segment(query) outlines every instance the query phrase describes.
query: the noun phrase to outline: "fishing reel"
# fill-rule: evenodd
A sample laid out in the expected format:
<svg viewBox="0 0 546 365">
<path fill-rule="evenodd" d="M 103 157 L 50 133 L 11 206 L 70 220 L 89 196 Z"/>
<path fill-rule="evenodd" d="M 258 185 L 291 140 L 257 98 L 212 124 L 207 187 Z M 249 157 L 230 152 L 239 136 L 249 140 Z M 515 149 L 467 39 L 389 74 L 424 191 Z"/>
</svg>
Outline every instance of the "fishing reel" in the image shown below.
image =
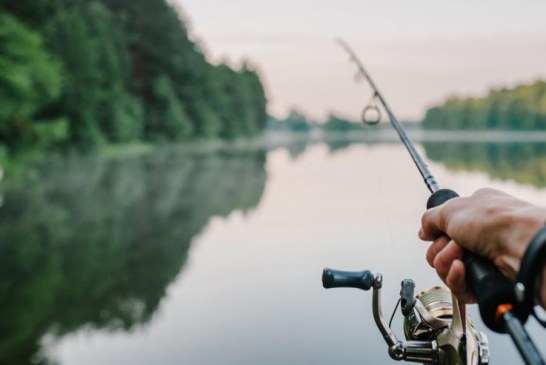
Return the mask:
<svg viewBox="0 0 546 365">
<path fill-rule="evenodd" d="M 400 361 L 417 362 L 427 364 L 450 365 L 456 364 L 475 365 L 484 365 L 489 363 L 489 348 L 487 336 L 476 328 L 469 315 L 465 313 L 464 307 L 459 307 L 458 303 L 446 287 L 433 287 L 420 292 L 415 296 L 415 284 L 411 279 L 402 280 L 399 303 L 403 317 L 403 329 L 406 341 L 400 341 L 382 315 L 381 300 L 382 274 L 373 274 L 369 271 L 353 272 L 334 270 L 328 268 L 323 270 L 322 280 L 324 288 L 348 287 L 361 289 L 366 291 L 373 288 L 372 306 L 374 319 L 377 326 L 388 346 L 388 353 L 392 359 Z"/>
</svg>

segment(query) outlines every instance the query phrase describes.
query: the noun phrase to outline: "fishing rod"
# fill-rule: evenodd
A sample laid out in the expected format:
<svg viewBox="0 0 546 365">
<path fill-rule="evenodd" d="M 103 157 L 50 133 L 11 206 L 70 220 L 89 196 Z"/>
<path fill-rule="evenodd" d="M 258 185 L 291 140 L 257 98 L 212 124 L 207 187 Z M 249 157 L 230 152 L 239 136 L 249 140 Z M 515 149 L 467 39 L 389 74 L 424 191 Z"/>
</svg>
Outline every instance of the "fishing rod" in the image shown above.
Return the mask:
<svg viewBox="0 0 546 365">
<path fill-rule="evenodd" d="M 475 328 L 471 319 L 466 313 L 465 306 L 460 304 L 447 288 L 437 287 L 428 289 L 414 296 L 415 283 L 408 279 L 402 281 L 399 301 L 404 319 L 404 333 L 407 341 L 399 341 L 381 313 L 380 292 L 382 286 L 382 276 L 368 271 L 350 272 L 328 269 L 323 270 L 322 280 L 324 288 L 349 287 L 365 290 L 373 289 L 373 311 L 374 319 L 389 348 L 389 354 L 393 359 L 444 365 L 461 364 L 489 364 L 489 349 L 487 336 Z M 465 250 L 463 257 L 466 273 L 467 284 L 476 296 L 482 320 L 488 328 L 498 333 L 508 333 L 512 339 L 526 364 L 533 365 L 545 365 L 540 353 L 524 327 L 526 320 L 533 311 L 519 303 L 516 287 L 488 260 Z M 427 210 L 459 196 L 455 191 L 448 189 L 442 189 L 430 171 L 364 66 L 357 55 L 347 43 L 342 40 L 338 40 L 339 45 L 349 54 L 351 60 L 358 68 L 358 75 L 368 81 L 373 91 L 372 97 L 362 114 L 363 121 L 369 124 L 378 124 L 381 118 L 380 108 L 376 105 L 378 100 L 410 155 L 431 194 L 427 202 Z M 376 112 L 377 118 L 368 121 L 365 116 L 371 111 Z"/>
</svg>

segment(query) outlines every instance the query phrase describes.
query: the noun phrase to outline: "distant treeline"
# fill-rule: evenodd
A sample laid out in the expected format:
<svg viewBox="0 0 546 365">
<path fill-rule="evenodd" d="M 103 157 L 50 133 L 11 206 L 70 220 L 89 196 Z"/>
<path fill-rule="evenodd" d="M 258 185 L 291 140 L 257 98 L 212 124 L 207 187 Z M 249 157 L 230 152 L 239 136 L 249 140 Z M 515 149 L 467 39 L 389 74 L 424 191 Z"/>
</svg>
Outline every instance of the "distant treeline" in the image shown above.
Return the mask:
<svg viewBox="0 0 546 365">
<path fill-rule="evenodd" d="M 374 130 L 382 128 L 391 128 L 388 122 L 377 125 L 370 125 L 366 124 L 361 121 L 357 121 L 332 113 L 328 116 L 324 122 L 313 120 L 308 117 L 302 112 L 293 108 L 289 113 L 286 118 L 280 119 L 270 116 L 267 123 L 267 130 L 277 132 L 310 132 L 314 130 L 328 132 L 344 132 Z M 409 129 L 418 127 L 418 123 L 412 122 L 402 122 L 405 126 L 405 128 Z"/>
<path fill-rule="evenodd" d="M 153 142 L 186 140 L 192 138 L 229 138 L 254 136 L 264 129 L 266 120 L 266 99 L 263 86 L 256 71 L 246 63 L 238 71 L 225 64 L 213 65 L 207 62 L 202 50 L 190 37 L 182 14 L 166 0 L 43 0 L 24 1 L 0 0 L 0 144 L 9 150 L 68 145 L 91 147 L 101 144 L 144 140 Z"/>
<path fill-rule="evenodd" d="M 278 119 L 272 116 L 269 117 L 267 125 L 267 131 L 299 132 L 310 132 L 313 130 L 336 131 L 344 131 L 359 130 L 363 128 L 363 124 L 332 114 L 330 114 L 325 122 L 320 122 L 310 119 L 302 112 L 293 108 L 285 119 Z"/>
<path fill-rule="evenodd" d="M 301 112 L 297 110 L 293 109 L 289 113 L 285 119 L 280 119 L 273 116 L 269 116 L 267 123 L 267 130 L 271 131 L 298 132 L 308 132 L 312 129 L 317 127 L 317 122 L 310 120 Z"/>
<path fill-rule="evenodd" d="M 510 130 L 546 130 L 546 81 L 538 81 L 529 85 L 521 85 L 511 89 L 505 88 L 491 91 L 485 98 L 450 98 L 442 105 L 429 109 L 423 121 L 423 129 L 454 130 L 468 129 L 473 130 L 487 129 Z"/>
</svg>

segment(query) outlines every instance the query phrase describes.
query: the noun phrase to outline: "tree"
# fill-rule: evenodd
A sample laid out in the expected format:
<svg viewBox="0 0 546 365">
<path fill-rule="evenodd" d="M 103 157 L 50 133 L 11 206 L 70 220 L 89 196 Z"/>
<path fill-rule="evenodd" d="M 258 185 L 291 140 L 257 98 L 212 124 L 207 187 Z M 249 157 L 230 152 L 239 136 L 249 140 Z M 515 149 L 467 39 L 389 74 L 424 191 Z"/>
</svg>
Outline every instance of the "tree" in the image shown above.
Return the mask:
<svg viewBox="0 0 546 365">
<path fill-rule="evenodd" d="M 433 107 L 428 110 L 423 121 L 424 128 L 431 129 L 494 129 L 517 130 L 522 129 L 526 130 L 541 129 L 546 129 L 546 82 L 538 81 L 532 84 L 517 86 L 511 89 L 505 89 L 491 90 L 488 96 L 481 98 L 450 98 L 442 105 Z"/>
<path fill-rule="evenodd" d="M 183 105 L 178 98 L 174 90 L 172 83 L 168 77 L 161 76 L 156 79 L 153 89 L 153 94 L 155 101 L 150 110 L 148 121 L 146 128 L 146 135 L 152 140 L 176 140 L 188 138 L 193 133 L 193 126 L 187 114 Z"/>
<path fill-rule="evenodd" d="M 130 73 L 131 63 L 129 51 L 127 44 L 127 36 L 124 29 L 116 24 L 116 20 L 110 10 L 100 2 L 91 2 L 87 10 L 90 36 L 100 45 L 95 47 L 97 54 L 97 67 L 101 69 L 97 85 L 100 89 L 97 95 L 98 110 L 97 121 L 102 132 L 110 141 L 127 141 L 138 139 L 141 135 L 143 120 L 143 111 L 139 100 L 132 95 L 130 89 Z"/>
<path fill-rule="evenodd" d="M 61 99 L 56 108 L 69 119 L 70 140 L 78 145 L 88 148 L 98 144 L 104 139 L 97 122 L 99 118 L 99 108 L 101 70 L 98 53 L 99 42 L 91 36 L 91 32 L 88 23 L 83 15 L 85 9 L 76 2 L 73 6 L 61 8 L 50 20 L 47 24 L 44 31 L 50 48 L 62 60 L 65 82 Z"/>
<path fill-rule="evenodd" d="M 165 139 L 173 141 L 184 140 L 192 136 L 202 138 L 234 138 L 255 136 L 264 129 L 267 117 L 265 92 L 258 73 L 247 63 L 238 71 L 225 64 L 215 65 L 208 62 L 199 44 L 192 39 L 182 12 L 165 0 L 50 0 L 20 1 L 0 0 L 0 9 L 13 16 L 13 21 L 21 23 L 18 32 L 39 40 L 16 45 L 17 36 L 7 35 L 10 40 L 3 43 L 0 60 L 11 57 L 9 48 L 28 48 L 26 59 L 36 59 L 36 64 L 7 62 L 0 73 L 13 78 L 4 80 L 5 85 L 21 81 L 18 74 L 32 75 L 38 83 L 32 89 L 17 95 L 16 108 L 11 104 L 3 109 L 4 113 L 17 109 L 18 116 L 0 132 L 2 138 L 16 144 L 23 129 L 33 144 L 41 148 L 59 144 L 87 148 L 107 143 L 116 143 L 144 139 L 150 140 Z M 4 30 L 13 28 L 11 22 L 2 25 Z M 42 91 L 38 86 L 47 84 L 48 90 Z M 33 49 L 46 55 L 32 55 Z M 41 91 L 37 99 L 34 91 Z M 43 82 L 45 75 L 52 78 Z M 13 129 L 15 119 L 18 127 Z M 28 71 L 32 68 L 43 71 Z"/>
<path fill-rule="evenodd" d="M 13 149 L 32 142 L 35 136 L 33 129 L 34 123 L 32 119 L 45 105 L 55 100 L 59 95 L 61 88 L 61 70 L 59 64 L 52 55 L 47 52 L 39 34 L 29 29 L 10 15 L 0 13 L 0 99 L 2 103 L 0 110 L 0 142 Z"/>
<path fill-rule="evenodd" d="M 195 126 L 196 136 L 207 138 L 210 138 L 218 136 L 221 130 L 222 126 L 222 121 L 218 115 L 210 105 L 209 103 L 204 100 L 195 100 L 192 105 L 190 109 L 194 119 Z"/>
</svg>

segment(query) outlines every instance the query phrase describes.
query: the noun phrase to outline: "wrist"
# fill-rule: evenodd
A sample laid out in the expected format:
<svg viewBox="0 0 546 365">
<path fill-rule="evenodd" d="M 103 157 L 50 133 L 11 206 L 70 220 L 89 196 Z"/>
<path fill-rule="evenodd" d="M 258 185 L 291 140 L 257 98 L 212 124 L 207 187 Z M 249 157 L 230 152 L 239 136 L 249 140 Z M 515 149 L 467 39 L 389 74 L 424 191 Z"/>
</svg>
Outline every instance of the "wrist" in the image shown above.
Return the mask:
<svg viewBox="0 0 546 365">
<path fill-rule="evenodd" d="M 536 292 L 537 294 L 536 298 L 539 304 L 544 308 L 546 308 L 546 265 L 544 265 L 541 274 L 538 279 L 537 282 Z"/>
<path fill-rule="evenodd" d="M 503 222 L 502 227 L 499 231 L 499 244 L 497 248 L 498 252 L 494 252 L 488 257 L 492 257 L 495 264 L 509 279 L 515 280 L 521 268 L 520 265 L 528 247 L 537 233 L 545 226 L 546 218 L 546 209 L 534 206 L 528 205 L 515 209 L 511 209 L 504 213 L 502 219 Z"/>
<path fill-rule="evenodd" d="M 528 246 L 522 259 L 520 269 L 518 273 L 516 288 L 516 297 L 524 313 L 531 313 L 534 305 L 536 304 L 537 300 L 541 303 L 546 303 L 546 289 L 542 289 L 546 282 L 546 269 L 545 265 L 546 259 L 546 226 L 543 226 L 535 235 Z"/>
</svg>

